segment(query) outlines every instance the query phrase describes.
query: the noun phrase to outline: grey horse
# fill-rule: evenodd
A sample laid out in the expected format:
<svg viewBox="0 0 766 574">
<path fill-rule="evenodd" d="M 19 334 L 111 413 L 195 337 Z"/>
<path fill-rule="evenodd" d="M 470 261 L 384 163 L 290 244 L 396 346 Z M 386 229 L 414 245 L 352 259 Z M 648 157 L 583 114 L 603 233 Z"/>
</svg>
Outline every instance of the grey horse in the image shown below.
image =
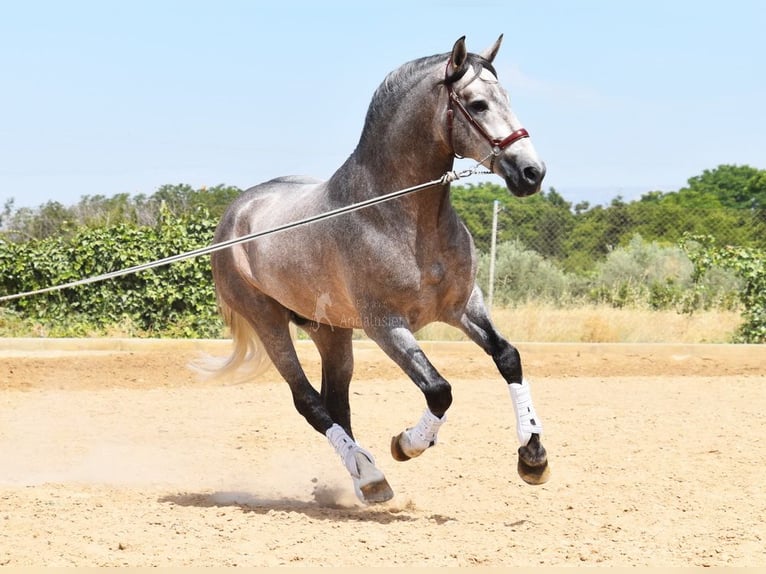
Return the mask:
<svg viewBox="0 0 766 574">
<path fill-rule="evenodd" d="M 233 338 L 233 352 L 221 369 L 226 374 L 244 365 L 261 364 L 266 356 L 289 385 L 295 407 L 314 429 L 327 437 L 351 475 L 356 494 L 365 503 L 385 502 L 394 494 L 372 455 L 353 439 L 349 397 L 353 368 L 352 333 L 360 328 L 406 373 L 423 393 L 427 407 L 417 424 L 392 438 L 391 453 L 399 462 L 418 456 L 434 444 L 452 401 L 451 386 L 424 355 L 413 333 L 434 321 L 456 326 L 493 358 L 509 389 L 520 443 L 517 472 L 530 484 L 544 483 L 549 477 L 547 454 L 539 438 L 543 428 L 532 404 L 528 380 L 523 377 L 520 354 L 494 327 L 476 282 L 477 259 L 472 237 L 450 203 L 450 184 L 445 180 L 426 189 L 351 213 L 263 237 L 212 253 L 212 266 L 219 308 Z M 374 93 L 357 148 L 327 182 L 296 176 L 278 178 L 248 189 L 230 204 L 215 233 L 216 244 L 439 178 L 452 170 L 455 157 L 471 157 L 504 179 L 509 191 L 520 198 L 539 192 L 546 169 L 512 110 L 492 64 L 503 36 L 482 54 L 467 52 L 464 36 L 457 41 L 450 52 L 414 60 L 391 72 Z M 322 361 L 321 389 L 317 391 L 307 378 L 296 353 L 292 324 L 306 331 L 317 347 Z"/>
</svg>

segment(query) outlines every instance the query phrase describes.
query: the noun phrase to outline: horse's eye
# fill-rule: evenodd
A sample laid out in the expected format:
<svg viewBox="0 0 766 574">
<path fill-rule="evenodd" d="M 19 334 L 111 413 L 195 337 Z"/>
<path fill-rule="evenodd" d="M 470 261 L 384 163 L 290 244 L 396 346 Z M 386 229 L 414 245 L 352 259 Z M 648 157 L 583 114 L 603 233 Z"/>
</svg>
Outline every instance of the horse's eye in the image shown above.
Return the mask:
<svg viewBox="0 0 766 574">
<path fill-rule="evenodd" d="M 470 110 L 475 113 L 479 113 L 486 112 L 489 108 L 488 103 L 484 100 L 477 100 L 470 103 L 469 106 Z"/>
</svg>

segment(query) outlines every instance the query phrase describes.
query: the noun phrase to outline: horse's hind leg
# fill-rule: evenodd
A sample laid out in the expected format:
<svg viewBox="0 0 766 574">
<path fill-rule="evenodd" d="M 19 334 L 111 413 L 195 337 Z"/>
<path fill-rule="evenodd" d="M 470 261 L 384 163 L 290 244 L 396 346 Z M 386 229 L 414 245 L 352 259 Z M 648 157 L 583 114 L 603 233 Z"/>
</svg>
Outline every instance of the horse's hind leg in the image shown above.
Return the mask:
<svg viewBox="0 0 766 574">
<path fill-rule="evenodd" d="M 316 431 L 325 435 L 340 456 L 352 478 L 357 496 L 364 502 L 384 502 L 394 495 L 384 476 L 375 466 L 372 456 L 358 445 L 344 428 L 350 429 L 348 410 L 347 388 L 351 373 L 352 363 L 339 371 L 337 377 L 328 377 L 321 396 L 310 383 L 299 361 L 290 332 L 290 322 L 302 320 L 275 300 L 256 289 L 252 285 L 238 269 L 230 251 L 224 251 L 212 259 L 216 289 L 223 316 L 228 317 L 237 325 L 246 325 L 251 328 L 232 329 L 236 350 L 251 346 L 257 337 L 260 349 L 266 352 L 274 366 L 289 385 L 296 409 Z M 341 350 L 350 354 L 350 333 L 340 332 L 338 339 L 342 341 Z M 331 390 L 345 387 L 346 400 L 333 400 Z M 328 374 L 334 364 L 328 351 L 330 342 L 322 345 L 324 356 L 328 357 Z M 245 354 L 235 352 L 233 369 L 245 358 Z M 318 336 L 321 343 L 326 337 Z"/>
<path fill-rule="evenodd" d="M 321 398 L 325 407 L 335 423 L 326 433 L 330 442 L 336 449 L 354 478 L 354 485 L 358 497 L 366 502 L 383 502 L 392 498 L 393 492 L 381 471 L 377 469 L 372 455 L 359 447 L 353 438 L 349 399 L 349 387 L 353 372 L 353 364 L 352 329 L 333 327 L 315 322 L 305 322 L 298 318 L 297 322 L 310 336 L 319 350 L 322 368 Z M 352 449 L 353 463 L 348 460 L 348 453 L 347 449 Z M 354 472 L 358 472 L 358 477 L 354 477 Z"/>
<path fill-rule="evenodd" d="M 354 366 L 352 340 L 353 330 L 349 329 L 334 327 L 314 322 L 310 322 L 301 326 L 312 339 L 320 354 L 322 371 L 321 398 L 333 421 L 341 426 L 349 436 L 353 438 L 349 400 L 349 388 Z"/>
<path fill-rule="evenodd" d="M 344 427 L 350 427 L 350 416 L 348 412 L 348 385 L 353 364 L 348 365 L 339 371 L 329 373 L 339 362 L 329 356 L 329 339 L 325 336 L 316 336 L 322 343 L 323 358 L 328 357 L 328 376 L 323 378 L 322 394 L 318 393 L 308 380 L 298 358 L 294 345 L 289 333 L 289 320 L 299 319 L 271 299 L 268 313 L 264 313 L 264 308 L 260 306 L 258 317 L 250 320 L 275 367 L 290 386 L 295 407 L 314 429 L 325 435 L 340 457 L 351 476 L 357 496 L 362 501 L 368 503 L 384 502 L 393 498 L 393 493 L 383 474 L 376 466 L 373 456 L 357 444 Z M 346 350 L 350 351 L 350 333 L 348 338 Z M 326 366 L 323 359 L 323 371 Z"/>
<path fill-rule="evenodd" d="M 510 344 L 496 329 L 489 316 L 479 289 L 475 287 L 464 314 L 455 325 L 462 330 L 475 342 L 491 356 L 508 385 L 517 419 L 517 432 L 520 444 L 519 452 L 518 471 L 523 480 L 531 484 L 542 484 L 549 479 L 549 469 L 546 451 L 540 440 L 542 424 L 534 409 L 531 398 L 529 382 L 524 379 L 520 356 L 517 349 Z"/>
</svg>

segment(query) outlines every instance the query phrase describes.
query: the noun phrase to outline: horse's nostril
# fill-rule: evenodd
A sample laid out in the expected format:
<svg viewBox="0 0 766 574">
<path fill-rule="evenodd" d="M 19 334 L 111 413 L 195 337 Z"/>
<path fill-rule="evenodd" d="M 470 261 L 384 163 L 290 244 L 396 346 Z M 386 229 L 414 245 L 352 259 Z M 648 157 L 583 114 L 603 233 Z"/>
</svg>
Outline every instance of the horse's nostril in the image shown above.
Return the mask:
<svg viewBox="0 0 766 574">
<path fill-rule="evenodd" d="M 544 172 L 536 166 L 527 166 L 522 170 L 523 176 L 527 183 L 534 185 L 536 185 L 540 183 L 544 174 Z"/>
</svg>

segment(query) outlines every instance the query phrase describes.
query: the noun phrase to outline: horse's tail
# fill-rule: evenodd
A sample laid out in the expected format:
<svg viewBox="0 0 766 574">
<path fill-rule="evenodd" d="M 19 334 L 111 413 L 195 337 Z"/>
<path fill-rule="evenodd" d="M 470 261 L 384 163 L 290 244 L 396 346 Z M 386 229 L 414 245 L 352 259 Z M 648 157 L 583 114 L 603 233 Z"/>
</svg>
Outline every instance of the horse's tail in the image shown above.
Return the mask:
<svg viewBox="0 0 766 574">
<path fill-rule="evenodd" d="M 230 382 L 237 383 L 244 382 L 265 372 L 272 364 L 255 330 L 245 317 L 235 311 L 218 295 L 217 300 L 220 313 L 229 330 L 233 344 L 233 350 L 230 356 L 226 358 L 205 355 L 192 362 L 191 368 L 200 374 L 204 379 L 217 379 L 225 377 L 229 378 Z"/>
</svg>

